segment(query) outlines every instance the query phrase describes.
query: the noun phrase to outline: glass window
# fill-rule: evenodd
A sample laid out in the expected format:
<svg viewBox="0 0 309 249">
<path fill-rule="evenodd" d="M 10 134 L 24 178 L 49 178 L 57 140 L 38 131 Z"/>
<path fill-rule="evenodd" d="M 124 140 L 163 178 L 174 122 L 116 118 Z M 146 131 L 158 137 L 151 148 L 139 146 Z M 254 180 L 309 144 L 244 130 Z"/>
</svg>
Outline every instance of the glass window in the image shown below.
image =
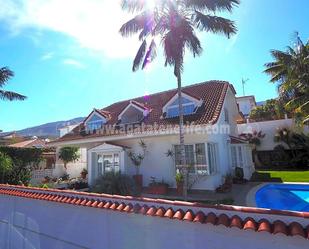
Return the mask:
<svg viewBox="0 0 309 249">
<path fill-rule="evenodd" d="M 207 145 L 208 149 L 209 167 L 210 174 L 212 174 L 216 172 L 217 162 L 217 145 L 212 143 L 208 143 Z"/>
<path fill-rule="evenodd" d="M 200 143 L 195 145 L 196 163 L 196 170 L 197 174 L 207 174 L 207 165 L 206 154 L 205 145 L 204 143 Z"/>
<path fill-rule="evenodd" d="M 234 146 L 231 147 L 231 152 L 232 166 L 233 168 L 237 167 L 237 154 L 236 147 Z"/>
<path fill-rule="evenodd" d="M 93 115 L 93 117 L 87 121 L 86 126 L 86 131 L 91 131 L 98 130 L 102 128 L 105 122 L 106 121 L 102 119 L 102 117 L 97 116 L 99 115 Z"/>
<path fill-rule="evenodd" d="M 98 155 L 97 158 L 98 173 L 99 176 L 103 175 L 103 171 L 104 173 L 103 168 L 103 159 L 102 155 Z"/>
<path fill-rule="evenodd" d="M 185 151 L 186 165 L 190 166 L 189 167 L 188 169 L 190 173 L 195 173 L 195 165 L 194 150 L 194 146 L 192 145 L 185 145 Z"/>
<path fill-rule="evenodd" d="M 105 155 L 103 156 L 104 168 L 104 173 L 111 172 L 113 169 L 113 155 Z"/>
<path fill-rule="evenodd" d="M 120 160 L 119 155 L 120 154 L 116 153 L 114 155 L 114 170 L 115 172 L 119 172 L 120 170 Z"/>
<path fill-rule="evenodd" d="M 190 100 L 186 99 L 187 98 L 182 98 L 183 109 L 183 113 L 184 115 L 188 115 L 193 114 L 196 108 L 196 107 L 195 103 Z M 170 118 L 179 116 L 179 104 L 178 106 L 179 101 L 177 98 L 167 109 L 167 117 Z"/>
<path fill-rule="evenodd" d="M 232 145 L 231 148 L 231 154 L 232 166 L 233 168 L 238 167 L 243 167 L 243 155 L 242 146 Z"/>
<path fill-rule="evenodd" d="M 199 144 L 191 145 L 185 145 L 185 156 L 186 164 L 190 166 L 188 170 L 189 170 L 189 173 L 194 174 L 206 174 L 208 173 L 205 146 L 204 142 Z M 180 145 L 176 145 L 174 146 L 175 152 L 175 160 L 176 168 L 179 168 L 181 165 L 181 160 Z"/>
<path fill-rule="evenodd" d="M 119 153 L 115 153 L 113 154 L 102 154 L 104 155 L 98 154 L 97 158 L 98 174 L 98 175 L 102 175 L 107 172 L 113 172 L 111 171 L 118 172 L 120 171 L 120 158 Z"/>
<path fill-rule="evenodd" d="M 229 113 L 227 108 L 224 108 L 224 114 L 225 122 L 228 123 L 229 123 Z"/>
<path fill-rule="evenodd" d="M 238 153 L 239 167 L 243 167 L 243 159 L 242 150 L 241 146 L 238 146 Z"/>
</svg>

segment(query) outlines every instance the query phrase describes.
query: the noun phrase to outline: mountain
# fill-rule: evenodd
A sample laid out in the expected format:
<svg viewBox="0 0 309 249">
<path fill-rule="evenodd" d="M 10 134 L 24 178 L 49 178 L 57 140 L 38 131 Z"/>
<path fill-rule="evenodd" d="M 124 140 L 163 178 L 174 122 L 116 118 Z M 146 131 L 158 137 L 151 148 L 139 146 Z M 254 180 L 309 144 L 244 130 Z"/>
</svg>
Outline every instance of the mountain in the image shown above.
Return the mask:
<svg viewBox="0 0 309 249">
<path fill-rule="evenodd" d="M 60 121 L 48 123 L 41 125 L 24 129 L 22 130 L 16 131 L 16 133 L 22 136 L 28 136 L 47 137 L 58 137 L 59 135 L 59 128 L 65 127 L 65 126 L 77 124 L 81 122 L 86 118 L 82 117 L 79 117 L 70 120 L 64 121 Z"/>
</svg>

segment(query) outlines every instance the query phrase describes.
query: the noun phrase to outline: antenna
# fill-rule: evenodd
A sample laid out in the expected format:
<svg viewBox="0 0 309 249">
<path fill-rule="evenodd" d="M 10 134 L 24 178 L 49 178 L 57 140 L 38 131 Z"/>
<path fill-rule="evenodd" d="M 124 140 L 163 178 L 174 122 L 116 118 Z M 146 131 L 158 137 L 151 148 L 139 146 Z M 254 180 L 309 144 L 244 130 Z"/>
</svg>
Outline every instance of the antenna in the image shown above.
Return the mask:
<svg viewBox="0 0 309 249">
<path fill-rule="evenodd" d="M 245 96 L 245 86 L 246 82 L 250 81 L 248 80 L 250 79 L 246 79 L 242 78 L 242 82 L 243 92 L 243 96 Z"/>
</svg>

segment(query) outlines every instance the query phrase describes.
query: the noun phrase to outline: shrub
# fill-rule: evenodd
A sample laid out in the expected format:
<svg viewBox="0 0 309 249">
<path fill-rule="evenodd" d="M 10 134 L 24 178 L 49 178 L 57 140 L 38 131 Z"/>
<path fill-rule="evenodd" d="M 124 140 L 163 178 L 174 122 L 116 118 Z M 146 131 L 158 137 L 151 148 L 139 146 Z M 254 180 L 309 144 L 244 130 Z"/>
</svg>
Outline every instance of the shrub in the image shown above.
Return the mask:
<svg viewBox="0 0 309 249">
<path fill-rule="evenodd" d="M 59 179 L 61 181 L 68 181 L 70 179 L 70 175 L 66 173 L 62 175 Z"/>
<path fill-rule="evenodd" d="M 90 187 L 88 186 L 88 182 L 84 180 L 80 179 L 74 179 L 76 180 L 71 180 L 68 185 L 68 189 L 73 189 L 77 190 L 86 188 Z"/>
<path fill-rule="evenodd" d="M 238 167 L 236 167 L 235 170 L 235 177 L 239 180 L 243 180 L 244 178 L 244 172 L 242 168 Z"/>
<path fill-rule="evenodd" d="M 4 184 L 7 178 L 7 174 L 8 174 L 12 171 L 13 167 L 13 164 L 11 158 L 5 154 L 0 152 L 0 182 Z"/>
<path fill-rule="evenodd" d="M 8 156 L 11 158 L 12 164 L 12 168 L 5 176 L 4 182 L 11 184 L 26 184 L 30 182 L 31 176 L 31 171 L 36 168 L 42 159 L 42 155 L 43 149 L 33 148 L 24 148 L 4 147 L 0 147 L 0 152 Z"/>
<path fill-rule="evenodd" d="M 127 195 L 132 195 L 136 193 L 136 187 L 133 180 L 130 176 L 124 174 L 112 172 L 109 172 L 104 174 L 104 175 L 97 179 L 96 183 L 92 190 L 93 192 L 100 193 L 112 194 Z"/>
</svg>

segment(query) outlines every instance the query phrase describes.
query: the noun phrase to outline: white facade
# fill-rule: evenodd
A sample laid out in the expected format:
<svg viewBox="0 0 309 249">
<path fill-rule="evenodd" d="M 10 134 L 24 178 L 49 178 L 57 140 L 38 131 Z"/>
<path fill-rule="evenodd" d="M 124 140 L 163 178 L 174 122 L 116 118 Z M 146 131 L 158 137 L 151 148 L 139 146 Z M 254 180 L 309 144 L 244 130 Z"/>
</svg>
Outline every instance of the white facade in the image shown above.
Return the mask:
<svg viewBox="0 0 309 249">
<path fill-rule="evenodd" d="M 150 182 L 151 177 L 155 177 L 157 181 L 163 181 L 169 184 L 172 188 L 176 188 L 175 177 L 176 172 L 175 163 L 175 158 L 167 157 L 166 154 L 169 150 L 173 150 L 175 145 L 179 145 L 179 139 L 178 134 L 157 134 L 145 134 L 117 136 L 104 136 L 80 140 L 74 140 L 66 142 L 60 142 L 59 147 L 68 145 L 81 147 L 83 151 L 87 150 L 87 166 L 89 174 L 89 183 L 93 185 L 102 171 L 102 163 L 107 161 L 107 165 L 115 165 L 123 173 L 131 175 L 135 175 L 135 169 L 133 164 L 128 157 L 128 150 L 136 151 L 140 150 L 139 142 L 142 139 L 147 146 L 147 152 L 140 168 L 140 172 L 143 176 L 143 181 L 145 188 Z M 190 177 L 200 179 L 192 187 L 192 189 L 205 190 L 214 190 L 224 182 L 225 176 L 233 174 L 234 170 L 231 159 L 231 141 L 230 136 L 238 136 L 236 120 L 239 114 L 234 92 L 229 88 L 220 114 L 218 120 L 215 125 L 203 126 L 191 126 L 185 135 L 185 144 L 189 146 L 198 144 L 205 148 L 205 157 L 203 165 L 208 173 L 203 175 L 190 174 Z M 241 148 L 242 166 L 245 173 L 245 177 L 249 179 L 254 170 L 251 155 L 251 148 L 247 143 L 237 144 Z M 213 170 L 210 169 L 212 165 Z"/>
<path fill-rule="evenodd" d="M 274 141 L 274 137 L 278 129 L 287 128 L 291 130 L 299 130 L 292 119 L 282 119 L 280 120 L 274 120 L 259 122 L 254 122 L 250 123 L 240 124 L 237 125 L 239 134 L 244 133 L 252 133 L 255 131 L 259 132 L 260 130 L 264 134 L 266 134 L 264 138 L 260 139 L 261 143 L 261 145 L 257 147 L 257 150 L 265 151 L 268 150 L 273 150 L 275 146 L 279 145 L 281 143 L 275 143 Z M 308 126 L 304 126 L 302 131 L 305 133 L 309 133 L 309 128 Z"/>
<path fill-rule="evenodd" d="M 239 110 L 242 112 L 245 117 L 248 117 L 252 109 L 253 109 L 257 106 L 256 104 L 255 97 L 253 96 L 243 96 L 241 97 L 237 97 L 236 99 L 239 106 Z"/>
</svg>

